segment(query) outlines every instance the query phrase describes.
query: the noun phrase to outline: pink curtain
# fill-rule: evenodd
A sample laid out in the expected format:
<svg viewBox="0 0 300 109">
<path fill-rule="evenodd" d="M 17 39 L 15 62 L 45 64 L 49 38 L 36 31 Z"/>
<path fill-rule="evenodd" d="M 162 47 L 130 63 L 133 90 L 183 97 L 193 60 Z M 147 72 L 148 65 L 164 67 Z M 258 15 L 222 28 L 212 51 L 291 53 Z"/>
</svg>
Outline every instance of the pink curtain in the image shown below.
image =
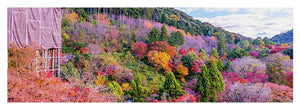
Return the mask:
<svg viewBox="0 0 300 109">
<path fill-rule="evenodd" d="M 31 46 L 35 45 L 39 47 L 39 49 L 60 48 L 61 48 L 61 8 L 8 8 L 7 10 L 8 15 L 7 19 L 8 18 L 7 22 L 8 22 L 7 28 L 8 30 L 7 34 L 8 40 L 8 47 L 10 47 L 10 44 L 13 43 L 19 47 L 25 47 L 26 45 Z"/>
</svg>

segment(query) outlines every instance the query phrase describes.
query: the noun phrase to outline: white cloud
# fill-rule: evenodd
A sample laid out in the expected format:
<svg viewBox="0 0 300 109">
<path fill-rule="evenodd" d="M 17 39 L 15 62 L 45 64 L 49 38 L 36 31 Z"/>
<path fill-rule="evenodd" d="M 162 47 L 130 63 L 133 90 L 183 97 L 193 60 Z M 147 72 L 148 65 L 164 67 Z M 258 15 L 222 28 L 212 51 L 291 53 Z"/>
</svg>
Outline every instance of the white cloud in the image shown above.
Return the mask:
<svg viewBox="0 0 300 109">
<path fill-rule="evenodd" d="M 288 8 L 283 9 L 279 8 L 279 9 L 275 8 L 261 9 L 250 8 L 248 9 L 249 13 L 241 14 L 234 14 L 222 16 L 217 16 L 213 18 L 195 18 L 200 20 L 201 21 L 208 22 L 218 27 L 222 27 L 227 30 L 233 32 L 239 33 L 245 36 L 254 38 L 259 37 L 263 37 L 265 36 L 270 38 L 271 37 L 275 35 L 289 30 L 293 28 L 293 24 L 292 9 Z M 290 13 L 290 14 L 285 15 L 278 17 L 270 17 L 271 15 L 275 13 L 275 12 Z"/>
<path fill-rule="evenodd" d="M 191 12 L 196 11 L 200 8 L 190 7 L 192 8 L 180 8 L 178 9 L 188 14 Z"/>
<path fill-rule="evenodd" d="M 248 8 L 247 10 L 248 12 L 260 14 L 262 13 L 266 14 L 264 13 L 270 13 L 281 12 L 288 13 L 292 13 L 292 8 Z"/>
<path fill-rule="evenodd" d="M 225 11 L 232 13 L 237 12 L 242 8 L 204 8 L 203 7 L 204 11 L 212 12 Z"/>
</svg>

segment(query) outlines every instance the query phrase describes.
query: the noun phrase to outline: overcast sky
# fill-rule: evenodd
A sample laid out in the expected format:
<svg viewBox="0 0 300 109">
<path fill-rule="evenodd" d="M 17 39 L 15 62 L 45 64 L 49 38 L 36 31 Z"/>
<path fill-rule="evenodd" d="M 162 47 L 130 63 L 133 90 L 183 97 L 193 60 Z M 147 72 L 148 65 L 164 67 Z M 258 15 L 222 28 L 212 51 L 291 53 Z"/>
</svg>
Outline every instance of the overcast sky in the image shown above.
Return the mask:
<svg viewBox="0 0 300 109">
<path fill-rule="evenodd" d="M 191 16 L 195 19 L 198 19 L 203 22 L 208 22 L 212 24 L 217 27 L 221 27 L 231 32 L 239 33 L 245 36 L 254 38 L 259 37 L 269 37 L 269 38 L 275 35 L 292 29 L 293 27 L 293 12 L 292 8 L 175 8 L 187 13 L 187 14 Z"/>
</svg>

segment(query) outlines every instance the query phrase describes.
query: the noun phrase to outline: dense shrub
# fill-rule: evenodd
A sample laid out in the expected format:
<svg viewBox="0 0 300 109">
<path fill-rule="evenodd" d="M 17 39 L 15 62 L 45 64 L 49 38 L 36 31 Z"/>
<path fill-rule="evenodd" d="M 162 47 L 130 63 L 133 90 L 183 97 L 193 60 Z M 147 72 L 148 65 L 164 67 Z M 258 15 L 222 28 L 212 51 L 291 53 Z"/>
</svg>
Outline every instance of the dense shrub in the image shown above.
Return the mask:
<svg viewBox="0 0 300 109">
<path fill-rule="evenodd" d="M 133 44 L 132 47 L 133 51 L 132 49 L 133 54 L 137 55 L 138 59 L 142 59 L 146 53 L 147 51 L 147 45 L 145 43 L 141 42 L 137 42 Z"/>
<path fill-rule="evenodd" d="M 259 58 L 263 58 L 269 55 L 270 53 L 269 49 L 267 48 L 263 48 L 265 49 L 260 50 L 258 54 L 259 56 Z"/>
<path fill-rule="evenodd" d="M 271 98 L 272 96 L 271 101 L 274 102 L 293 102 L 293 88 L 291 88 L 287 86 L 283 85 L 279 85 L 272 83 L 268 82 L 266 85 L 271 88 L 272 92 L 271 90 L 272 95 Z"/>
<path fill-rule="evenodd" d="M 284 54 L 290 56 L 291 59 L 293 59 L 293 47 L 290 47 L 285 49 L 281 52 Z"/>
<path fill-rule="evenodd" d="M 186 54 L 187 55 L 182 56 L 182 62 L 183 66 L 184 66 L 190 69 L 192 67 L 192 63 L 196 60 L 200 59 L 201 58 L 197 55 L 196 54 L 195 52 L 191 51 Z"/>
<path fill-rule="evenodd" d="M 226 83 L 226 87 L 224 92 L 222 93 L 220 98 L 219 101 L 224 102 L 224 101 L 229 102 L 267 102 L 271 101 L 272 97 L 272 89 L 261 83 L 253 84 L 244 84 L 237 82 L 232 83 Z"/>
<path fill-rule="evenodd" d="M 287 74 L 286 79 L 288 82 L 288 84 L 287 85 L 292 88 L 293 88 L 293 72 L 291 71 L 287 72 L 286 71 L 286 76 Z"/>
<path fill-rule="evenodd" d="M 181 96 L 177 99 L 174 99 L 174 102 L 196 102 L 196 97 L 192 95 L 188 94 L 185 94 Z"/>
<path fill-rule="evenodd" d="M 181 55 L 185 55 L 186 54 L 186 50 L 185 50 L 181 48 L 180 50 L 179 48 L 179 54 Z"/>
<path fill-rule="evenodd" d="M 249 57 L 250 56 L 257 58 L 259 57 L 259 53 L 256 51 L 250 51 L 249 53 Z"/>
<path fill-rule="evenodd" d="M 200 66 L 201 68 L 204 64 L 204 59 L 202 58 L 203 59 L 198 59 L 193 62 L 192 65 L 191 72 L 198 73 L 202 72 L 201 71 L 201 69 Z"/>
<path fill-rule="evenodd" d="M 253 73 L 264 74 L 266 69 L 266 67 L 265 63 L 264 63 L 258 59 L 256 59 L 249 57 L 245 57 L 237 59 L 231 62 L 233 63 L 230 66 L 229 71 L 235 72 L 236 73 L 243 77 L 241 78 L 245 78 L 249 75 L 247 75 L 248 72 Z"/>
<path fill-rule="evenodd" d="M 272 64 L 274 68 L 275 67 L 278 68 L 283 66 L 283 64 L 285 64 L 290 63 L 289 67 L 292 67 L 292 61 L 291 61 L 290 60 L 290 57 L 281 53 L 274 53 L 276 54 L 272 54 L 268 56 L 263 59 L 264 62 Z M 287 72 L 291 70 L 292 69 L 284 69 L 284 72 Z M 289 61 L 290 61 L 290 62 L 286 62 Z"/>
<path fill-rule="evenodd" d="M 283 66 L 279 64 L 279 66 L 277 67 L 273 66 L 272 64 L 268 63 L 267 66 L 267 70 L 266 72 L 269 76 L 268 81 L 281 85 L 288 85 L 288 81 L 286 80 L 286 76 L 287 76 L 285 72 L 284 71 Z"/>
</svg>

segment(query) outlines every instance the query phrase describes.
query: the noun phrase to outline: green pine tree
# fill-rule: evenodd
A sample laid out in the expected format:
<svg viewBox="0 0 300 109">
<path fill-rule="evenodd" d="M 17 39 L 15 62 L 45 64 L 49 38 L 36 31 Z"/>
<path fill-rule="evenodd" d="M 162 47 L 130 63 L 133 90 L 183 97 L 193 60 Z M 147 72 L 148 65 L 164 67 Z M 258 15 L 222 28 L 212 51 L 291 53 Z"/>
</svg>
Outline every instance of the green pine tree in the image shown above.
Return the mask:
<svg viewBox="0 0 300 109">
<path fill-rule="evenodd" d="M 240 58 L 244 56 L 248 56 L 249 54 L 247 51 L 241 48 L 237 45 L 235 49 L 234 48 L 232 52 L 231 50 L 231 53 L 229 55 L 230 58 Z"/>
<path fill-rule="evenodd" d="M 171 34 L 171 35 L 168 40 L 168 43 L 172 46 L 174 46 L 183 45 L 185 40 L 184 39 L 184 38 L 181 32 L 178 31 L 174 32 L 174 30 Z"/>
<path fill-rule="evenodd" d="M 228 70 L 231 63 L 230 59 L 229 61 L 228 59 L 224 67 L 224 70 Z"/>
<path fill-rule="evenodd" d="M 134 81 L 133 79 L 130 84 L 130 88 L 127 93 L 129 93 L 130 96 L 134 97 L 135 102 L 139 102 L 143 101 L 143 98 L 147 97 L 148 93 L 148 89 L 146 87 L 142 86 L 142 79 L 140 74 L 138 72 Z"/>
<path fill-rule="evenodd" d="M 198 79 L 195 87 L 195 92 L 199 92 L 201 95 L 200 101 L 203 102 L 208 102 L 209 100 L 210 95 L 211 97 L 211 81 L 209 73 L 207 68 L 205 64 L 204 64 L 201 69 L 201 72 L 199 76 L 198 75 Z"/>
<path fill-rule="evenodd" d="M 223 71 L 224 70 L 224 66 L 222 60 L 220 58 L 217 62 L 217 67 L 219 71 Z"/>
<path fill-rule="evenodd" d="M 174 75 L 173 72 L 169 71 L 166 76 L 165 82 L 164 82 L 163 86 L 159 89 L 158 93 L 161 97 L 165 92 L 166 94 L 168 99 L 176 98 L 176 99 L 181 96 L 187 93 L 183 90 L 182 91 L 182 86 L 179 84 Z"/>
<path fill-rule="evenodd" d="M 220 37 L 219 35 L 218 44 L 217 42 L 217 47 L 219 54 L 219 56 L 221 56 L 225 53 L 227 52 L 227 48 L 226 43 L 225 34 L 223 33 Z"/>
<path fill-rule="evenodd" d="M 160 36 L 160 32 L 155 26 L 150 32 L 148 35 L 146 42 L 147 43 L 151 43 L 157 41 L 159 41 Z"/>
<path fill-rule="evenodd" d="M 205 50 L 201 48 L 199 49 L 199 53 L 201 53 L 204 59 L 207 60 L 207 54 Z"/>
<path fill-rule="evenodd" d="M 218 54 L 216 49 L 214 47 L 211 52 L 211 55 L 217 59 L 218 59 Z"/>
<path fill-rule="evenodd" d="M 210 70 L 209 68 L 209 72 L 211 79 L 212 82 L 211 87 L 212 85 L 211 89 L 212 87 L 211 92 L 212 90 L 211 94 L 212 92 L 210 99 L 211 97 L 210 101 L 212 102 L 216 102 L 217 98 L 217 94 L 216 92 L 222 93 L 224 90 L 225 82 L 224 84 L 223 78 L 219 70 L 218 69 L 216 64 L 212 64 Z"/>
<path fill-rule="evenodd" d="M 168 39 L 168 35 L 167 30 L 164 24 L 162 28 L 161 28 L 160 41 L 167 41 Z"/>
<path fill-rule="evenodd" d="M 113 94 L 117 97 L 119 97 L 123 95 L 123 92 L 121 87 L 117 82 L 113 81 L 111 82 L 109 82 L 107 86 Z"/>
</svg>

